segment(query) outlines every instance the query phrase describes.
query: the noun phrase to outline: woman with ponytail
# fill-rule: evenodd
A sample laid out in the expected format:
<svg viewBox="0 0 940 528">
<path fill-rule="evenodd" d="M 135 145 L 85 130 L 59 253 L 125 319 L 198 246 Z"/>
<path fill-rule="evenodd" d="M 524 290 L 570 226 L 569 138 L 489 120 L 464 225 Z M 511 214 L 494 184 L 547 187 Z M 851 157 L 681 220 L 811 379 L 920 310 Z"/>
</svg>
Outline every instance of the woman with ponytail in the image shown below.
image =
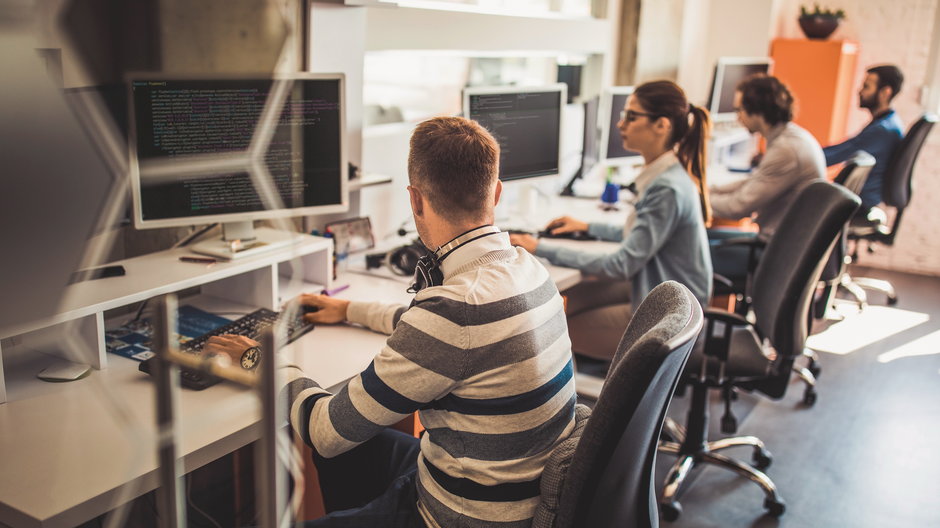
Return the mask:
<svg viewBox="0 0 940 528">
<path fill-rule="evenodd" d="M 600 255 L 559 246 L 527 235 L 511 235 L 512 242 L 557 265 L 577 268 L 602 280 L 584 282 L 566 291 L 569 329 L 573 351 L 580 355 L 609 361 L 632 315 L 632 306 L 638 305 L 653 287 L 666 280 L 674 280 L 687 286 L 703 305 L 707 304 L 712 289 L 712 268 L 706 231 L 710 216 L 705 170 L 706 145 L 710 131 L 708 111 L 690 104 L 681 88 L 670 80 L 641 84 L 628 99 L 618 124 L 624 147 L 642 154 L 646 165 L 636 179 L 637 195 L 634 212 L 629 216 L 625 226 L 583 222 L 567 216 L 554 219 L 547 228 L 556 234 L 584 230 L 604 240 L 620 242 L 619 251 Z"/>
</svg>

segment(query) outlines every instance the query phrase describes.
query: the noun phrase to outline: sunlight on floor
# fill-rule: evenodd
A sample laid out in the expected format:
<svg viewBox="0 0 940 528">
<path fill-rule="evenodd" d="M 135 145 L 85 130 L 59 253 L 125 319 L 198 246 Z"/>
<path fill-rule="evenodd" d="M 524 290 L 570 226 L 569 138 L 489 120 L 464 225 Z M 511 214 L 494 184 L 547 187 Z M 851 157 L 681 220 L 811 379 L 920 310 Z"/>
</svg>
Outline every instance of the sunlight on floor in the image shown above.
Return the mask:
<svg viewBox="0 0 940 528">
<path fill-rule="evenodd" d="M 850 354 L 863 347 L 928 321 L 928 314 L 880 306 L 869 305 L 859 312 L 855 303 L 844 302 L 836 304 L 836 311 L 845 318 L 807 340 L 807 347 L 816 351 L 842 355 Z M 895 351 L 887 353 L 893 355 Z M 900 348 L 906 349 L 908 345 Z M 936 345 L 933 350 L 937 350 Z"/>
<path fill-rule="evenodd" d="M 899 347 L 879 355 L 877 359 L 878 363 L 886 363 L 902 358 L 940 354 L 940 330 L 917 339 Z"/>
</svg>

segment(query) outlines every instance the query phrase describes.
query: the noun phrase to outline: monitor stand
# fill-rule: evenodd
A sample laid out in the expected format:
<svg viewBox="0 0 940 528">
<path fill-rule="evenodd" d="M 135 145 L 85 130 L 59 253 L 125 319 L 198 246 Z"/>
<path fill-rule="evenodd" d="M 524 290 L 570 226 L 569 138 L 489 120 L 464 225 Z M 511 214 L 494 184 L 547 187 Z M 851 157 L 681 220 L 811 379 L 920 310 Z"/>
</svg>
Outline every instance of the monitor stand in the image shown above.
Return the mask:
<svg viewBox="0 0 940 528">
<path fill-rule="evenodd" d="M 302 234 L 268 228 L 253 228 L 253 221 L 223 223 L 223 236 L 199 242 L 189 247 L 194 252 L 229 260 L 240 259 L 287 247 L 302 240 Z"/>
<path fill-rule="evenodd" d="M 550 218 L 545 215 L 551 213 L 552 194 L 538 187 L 538 182 L 528 181 L 511 181 L 504 183 L 502 196 L 495 212 L 497 224 L 505 228 L 513 229 L 532 230 L 541 229 Z M 541 183 L 545 183 L 544 178 Z"/>
</svg>

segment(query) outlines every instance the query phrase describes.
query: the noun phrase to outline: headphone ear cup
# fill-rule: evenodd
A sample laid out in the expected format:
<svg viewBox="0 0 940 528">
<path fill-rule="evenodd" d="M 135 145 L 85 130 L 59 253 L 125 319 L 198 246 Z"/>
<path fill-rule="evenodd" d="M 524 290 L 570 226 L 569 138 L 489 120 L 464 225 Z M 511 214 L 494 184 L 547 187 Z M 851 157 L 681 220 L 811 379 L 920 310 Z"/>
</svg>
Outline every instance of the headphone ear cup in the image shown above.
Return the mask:
<svg viewBox="0 0 940 528">
<path fill-rule="evenodd" d="M 404 276 L 410 276 L 414 274 L 418 261 L 425 252 L 414 245 L 406 245 L 398 248 L 388 254 L 388 267 L 395 273 Z"/>
</svg>

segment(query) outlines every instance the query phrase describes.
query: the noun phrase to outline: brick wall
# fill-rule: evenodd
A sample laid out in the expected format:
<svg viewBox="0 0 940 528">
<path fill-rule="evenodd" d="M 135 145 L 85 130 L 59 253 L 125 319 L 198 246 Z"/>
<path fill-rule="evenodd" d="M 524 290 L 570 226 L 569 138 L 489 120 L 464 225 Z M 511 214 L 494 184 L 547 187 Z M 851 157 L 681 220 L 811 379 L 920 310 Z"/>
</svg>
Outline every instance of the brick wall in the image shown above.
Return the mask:
<svg viewBox="0 0 940 528">
<path fill-rule="evenodd" d="M 939 29 L 934 27 L 938 5 L 937 0 L 831 0 L 820 3 L 821 7 L 844 10 L 848 16 L 831 38 L 856 40 L 860 44 L 859 67 L 856 73 L 856 87 L 861 84 L 867 66 L 882 63 L 895 63 L 905 75 L 905 85 L 893 104 L 908 127 L 921 113 L 920 92 L 927 80 L 930 44 Z M 925 144 L 915 169 L 913 196 L 893 248 L 879 247 L 874 254 L 863 253 L 860 257 L 860 264 L 887 269 L 940 276 L 940 167 L 940 130 L 935 129 Z M 776 37 L 803 38 L 797 22 L 800 6 L 810 2 L 794 0 L 781 0 L 777 6 Z M 870 114 L 856 107 L 850 114 L 848 129 L 853 134 L 867 123 Z"/>
</svg>

